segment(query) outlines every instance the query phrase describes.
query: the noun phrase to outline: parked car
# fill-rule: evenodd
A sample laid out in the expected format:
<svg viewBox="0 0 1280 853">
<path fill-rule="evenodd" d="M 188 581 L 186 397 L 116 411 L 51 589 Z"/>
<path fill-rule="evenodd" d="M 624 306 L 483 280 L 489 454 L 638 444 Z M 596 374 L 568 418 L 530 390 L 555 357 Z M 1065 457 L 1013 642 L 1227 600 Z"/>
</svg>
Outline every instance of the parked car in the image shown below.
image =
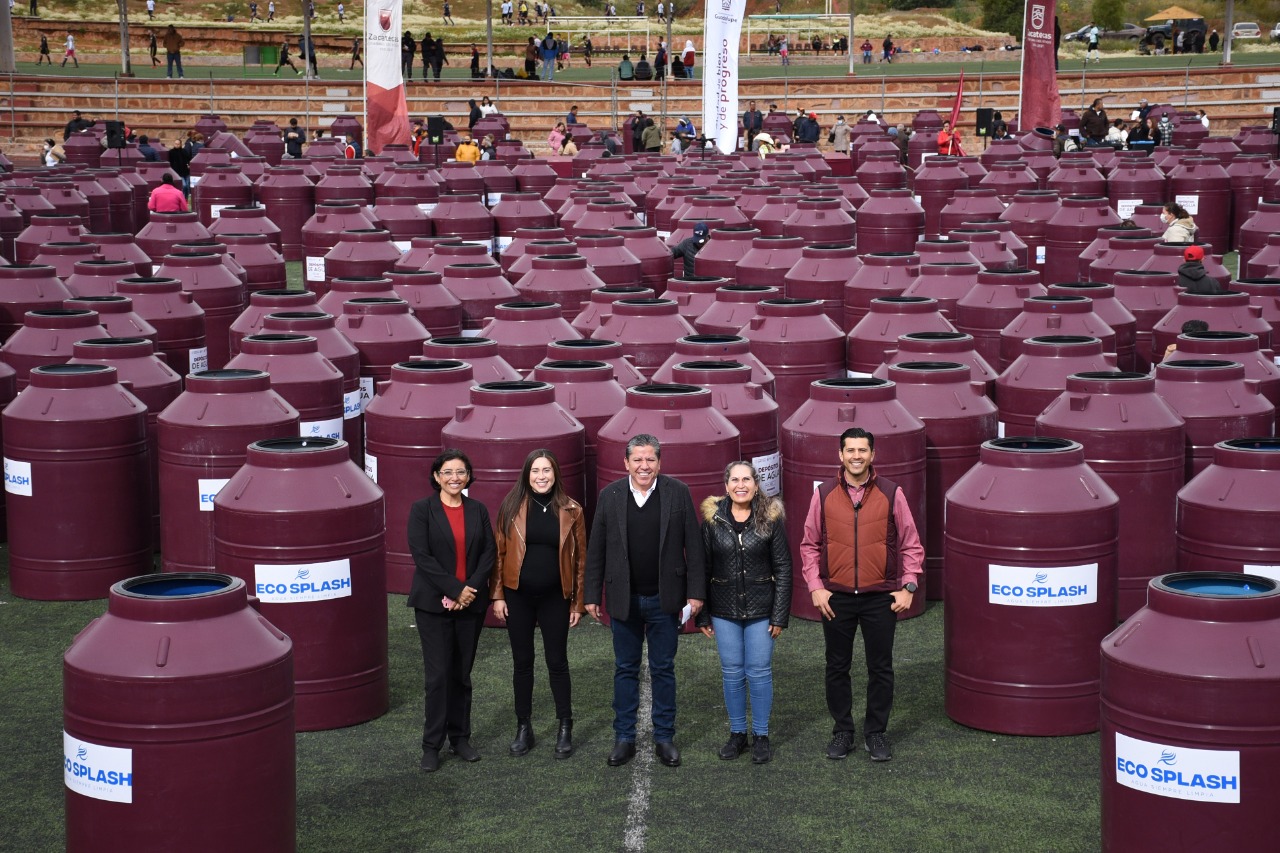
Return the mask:
<svg viewBox="0 0 1280 853">
<path fill-rule="evenodd" d="M 1280 22 L 1277 22 L 1275 26 L 1271 29 L 1270 36 L 1272 41 L 1280 42 Z"/>
<path fill-rule="evenodd" d="M 1246 39 L 1261 38 L 1262 34 L 1260 27 L 1257 23 L 1249 22 L 1238 22 L 1233 25 L 1232 34 L 1232 39 Z"/>
<path fill-rule="evenodd" d="M 1145 27 L 1130 23 L 1124 23 L 1121 28 L 1114 30 L 1100 29 L 1100 39 L 1123 40 L 1137 41 L 1143 37 L 1147 31 Z M 1086 41 L 1090 27 L 1086 25 L 1078 30 L 1064 35 L 1064 41 Z"/>
</svg>

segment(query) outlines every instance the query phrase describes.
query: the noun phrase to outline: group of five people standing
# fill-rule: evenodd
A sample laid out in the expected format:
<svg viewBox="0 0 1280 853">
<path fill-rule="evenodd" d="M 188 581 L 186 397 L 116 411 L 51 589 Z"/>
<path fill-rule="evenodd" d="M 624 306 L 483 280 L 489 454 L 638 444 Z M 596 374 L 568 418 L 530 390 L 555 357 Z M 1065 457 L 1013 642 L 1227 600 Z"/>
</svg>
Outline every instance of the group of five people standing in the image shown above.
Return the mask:
<svg viewBox="0 0 1280 853">
<path fill-rule="evenodd" d="M 471 741 L 472 669 L 487 607 L 506 625 L 512 652 L 516 732 L 509 754 L 523 757 L 535 746 L 532 718 L 536 626 L 541 632 L 558 727 L 553 756 L 566 759 L 574 752 L 568 634 L 586 612 L 597 620 L 608 614 L 614 646 L 614 744 L 606 763 L 625 766 L 636 754 L 642 654 L 647 640 L 655 756 L 667 766 L 677 766 L 675 657 L 682 623 L 690 619 L 718 645 L 730 734 L 718 757 L 731 761 L 750 749 L 753 763 L 769 762 L 773 644 L 789 621 L 793 568 L 780 499 L 768 497 L 749 462 L 732 462 L 724 472 L 725 493 L 702 500 L 700 512 L 683 481 L 661 474 L 661 442 L 653 435 L 637 434 L 625 446 L 626 475 L 601 490 L 589 538 L 583 508 L 565 492 L 554 453 L 535 449 L 499 509 L 496 527 L 483 503 L 464 494 L 473 478 L 471 462 L 460 450 L 446 450 L 431 465 L 432 484 L 437 493 L 413 504 L 407 534 L 416 569 L 408 602 L 414 609 L 423 652 L 426 697 L 420 769 L 435 772 L 444 747 L 467 762 L 482 758 Z M 846 758 L 854 741 L 850 671 L 856 630 L 862 627 L 868 674 L 864 745 L 875 762 L 892 758 L 886 731 L 893 693 L 892 649 L 897 616 L 910 606 L 921 571 L 923 549 L 902 489 L 874 472 L 874 435 L 858 427 L 841 434 L 837 475 L 816 487 L 805 519 L 801 572 L 812 602 L 822 615 L 826 658 L 826 701 L 834 723 L 827 758 Z M 748 696 L 752 740 L 748 745 Z"/>
</svg>

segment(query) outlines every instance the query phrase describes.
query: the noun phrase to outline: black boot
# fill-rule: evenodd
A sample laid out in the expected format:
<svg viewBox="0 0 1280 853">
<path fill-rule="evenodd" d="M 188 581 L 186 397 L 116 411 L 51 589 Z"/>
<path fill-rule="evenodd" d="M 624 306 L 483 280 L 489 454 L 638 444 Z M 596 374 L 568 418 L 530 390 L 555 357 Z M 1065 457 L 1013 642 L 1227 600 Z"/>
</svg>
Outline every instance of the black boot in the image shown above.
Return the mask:
<svg viewBox="0 0 1280 853">
<path fill-rule="evenodd" d="M 518 718 L 517 732 L 509 747 L 510 755 L 517 757 L 524 756 L 531 750 L 535 742 L 529 718 Z"/>
<path fill-rule="evenodd" d="M 564 759 L 570 757 L 573 751 L 572 738 L 573 720 L 570 718 L 562 718 L 559 722 L 556 747 L 555 746 L 554 757 L 558 759 Z"/>
</svg>

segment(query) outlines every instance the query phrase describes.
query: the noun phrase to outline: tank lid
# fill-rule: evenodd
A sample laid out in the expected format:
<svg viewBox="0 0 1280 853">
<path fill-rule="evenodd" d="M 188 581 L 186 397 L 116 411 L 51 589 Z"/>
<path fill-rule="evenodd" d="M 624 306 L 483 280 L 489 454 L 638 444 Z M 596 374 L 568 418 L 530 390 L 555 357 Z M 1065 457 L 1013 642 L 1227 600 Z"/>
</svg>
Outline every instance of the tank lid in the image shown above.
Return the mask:
<svg viewBox="0 0 1280 853">
<path fill-rule="evenodd" d="M 1220 572 L 1180 572 L 1157 577 L 1152 580 L 1152 586 L 1161 590 L 1188 596 L 1219 598 L 1253 598 L 1276 593 L 1279 586 L 1275 580 L 1255 575 Z"/>
<path fill-rule="evenodd" d="M 312 453 L 330 449 L 345 444 L 342 440 L 324 437 L 287 437 L 260 440 L 252 443 L 248 448 L 273 453 Z"/>
<path fill-rule="evenodd" d="M 476 336 L 477 337 L 446 336 L 444 337 L 433 337 L 424 343 L 437 346 L 473 346 L 471 347 L 491 345 L 495 343 L 492 339 Z"/>
<path fill-rule="evenodd" d="M 999 451 L 1043 454 L 1062 453 L 1082 450 L 1082 445 L 1077 442 L 1061 438 L 1016 436 L 1011 437 L 992 439 L 983 443 L 982 447 Z"/>
</svg>

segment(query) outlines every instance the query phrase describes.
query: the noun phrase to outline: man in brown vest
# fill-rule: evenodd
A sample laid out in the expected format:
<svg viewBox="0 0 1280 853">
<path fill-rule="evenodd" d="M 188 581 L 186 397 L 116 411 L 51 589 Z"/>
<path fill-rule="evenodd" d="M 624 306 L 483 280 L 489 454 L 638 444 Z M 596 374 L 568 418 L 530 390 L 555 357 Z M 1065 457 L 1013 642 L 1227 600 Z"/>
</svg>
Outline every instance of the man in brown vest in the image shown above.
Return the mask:
<svg viewBox="0 0 1280 853">
<path fill-rule="evenodd" d="M 854 637 L 861 624 L 868 676 L 866 711 L 864 721 L 864 745 L 873 761 L 889 761 L 893 755 L 885 732 L 893 698 L 893 643 L 898 613 L 909 609 L 922 571 L 924 552 L 907 500 L 898 486 L 874 471 L 874 434 L 855 426 L 840 435 L 840 469 L 835 479 L 818 485 L 810 503 L 801 546 L 802 572 L 813 602 L 822 615 L 826 660 L 826 701 L 834 721 L 833 738 L 826 751 L 829 759 L 844 759 L 851 749 L 855 732 L 850 675 Z"/>
</svg>

